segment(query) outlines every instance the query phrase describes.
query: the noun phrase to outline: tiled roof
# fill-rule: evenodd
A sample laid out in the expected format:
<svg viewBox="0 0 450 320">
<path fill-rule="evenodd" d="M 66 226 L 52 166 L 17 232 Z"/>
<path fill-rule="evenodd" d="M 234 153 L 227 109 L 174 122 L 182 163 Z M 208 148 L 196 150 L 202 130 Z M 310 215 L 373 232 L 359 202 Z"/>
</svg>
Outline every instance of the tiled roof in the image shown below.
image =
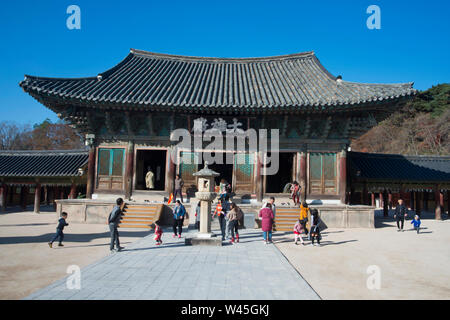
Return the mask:
<svg viewBox="0 0 450 320">
<path fill-rule="evenodd" d="M 372 154 L 351 152 L 349 155 L 349 161 L 350 171 L 353 178 L 367 180 L 390 180 L 396 182 L 439 182 L 450 183 L 450 156 L 408 156 L 384 154 Z"/>
<path fill-rule="evenodd" d="M 135 106 L 162 106 L 174 108 L 247 108 L 260 110 L 262 108 L 291 110 L 300 108 L 321 110 L 333 107 L 343 107 L 366 103 L 396 99 L 414 94 L 413 83 L 395 84 L 368 84 L 348 82 L 332 76 L 321 64 L 313 52 L 309 52 L 283 56 L 259 58 L 211 58 L 179 56 L 153 53 L 131 49 L 130 54 L 121 62 L 111 69 L 94 77 L 73 79 L 36 77 L 27 75 L 19 85 L 27 92 L 37 98 L 45 96 L 75 100 L 79 102 L 87 102 L 91 106 L 98 104 L 117 104 Z"/>
<path fill-rule="evenodd" d="M 80 176 L 78 169 L 84 167 L 88 161 L 88 152 L 79 150 L 69 151 L 0 151 L 0 177 L 55 177 Z"/>
</svg>

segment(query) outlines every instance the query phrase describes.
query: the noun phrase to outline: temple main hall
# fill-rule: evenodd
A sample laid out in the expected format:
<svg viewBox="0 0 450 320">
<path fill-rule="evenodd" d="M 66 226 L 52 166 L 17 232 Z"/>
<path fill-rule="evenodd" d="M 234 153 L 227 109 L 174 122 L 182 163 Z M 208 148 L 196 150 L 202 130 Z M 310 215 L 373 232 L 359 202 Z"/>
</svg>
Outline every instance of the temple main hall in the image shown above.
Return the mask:
<svg viewBox="0 0 450 320">
<path fill-rule="evenodd" d="M 279 149 L 280 169 L 276 175 L 261 175 L 259 157 L 254 153 L 232 154 L 232 163 L 214 165 L 213 169 L 219 172 L 231 184 L 235 193 L 250 198 L 261 199 L 267 195 L 283 193 L 286 184 L 297 181 L 301 184 L 304 198 L 320 198 L 347 202 L 347 189 L 346 158 L 351 139 L 357 138 L 397 109 L 400 104 L 416 93 L 412 83 L 394 84 L 369 84 L 348 82 L 329 73 L 319 61 L 314 52 L 262 58 L 213 58 L 167 55 L 132 49 L 127 57 L 111 69 L 92 77 L 69 79 L 28 76 L 19 84 L 24 90 L 67 122 L 87 139 L 90 148 L 88 169 L 87 196 L 107 194 L 123 195 L 128 198 L 145 193 L 170 192 L 173 188 L 175 174 L 180 174 L 186 185 L 195 188 L 195 180 L 192 174 L 202 167 L 194 162 L 175 165 L 168 156 L 175 144 L 168 139 L 173 129 L 182 128 L 192 131 L 196 121 L 201 121 L 207 129 L 220 121 L 223 129 L 279 129 Z M 194 159 L 206 150 L 198 149 L 178 150 L 182 159 Z M 148 169 L 154 173 L 154 187 L 148 190 L 144 179 Z M 214 150 L 225 153 L 229 150 Z"/>
</svg>

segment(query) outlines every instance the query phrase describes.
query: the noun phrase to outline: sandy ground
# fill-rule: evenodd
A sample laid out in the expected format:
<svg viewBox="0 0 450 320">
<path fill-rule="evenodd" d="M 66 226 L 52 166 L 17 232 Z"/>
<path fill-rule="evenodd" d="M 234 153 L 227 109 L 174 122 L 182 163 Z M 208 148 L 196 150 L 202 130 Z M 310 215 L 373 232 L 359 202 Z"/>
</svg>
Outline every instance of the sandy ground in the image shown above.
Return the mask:
<svg viewBox="0 0 450 320">
<path fill-rule="evenodd" d="M 313 247 L 308 240 L 306 246 L 293 244 L 293 234 L 279 235 L 273 237 L 276 244 L 282 252 L 323 299 L 412 299 L 416 300 L 433 299 L 450 299 L 450 220 L 440 221 L 429 219 L 422 220 L 422 225 L 424 229 L 419 235 L 413 230 L 410 221 L 405 222 L 405 232 L 398 232 L 394 222 L 390 219 L 377 219 L 378 228 L 373 230 L 361 229 L 329 229 L 322 232 L 322 247 Z M 372 280 L 373 273 L 368 274 L 368 267 L 373 265 L 379 267 L 380 275 L 380 289 L 369 290 L 367 284 L 368 277 Z"/>
<path fill-rule="evenodd" d="M 392 219 L 377 219 L 378 229 L 328 229 L 323 232 L 322 247 L 314 247 L 306 240 L 307 246 L 293 245 L 293 234 L 276 234 L 274 238 L 276 245 L 320 296 L 324 299 L 450 299 L 450 220 L 440 221 L 424 219 L 422 232 L 418 235 L 412 230 L 408 220 L 404 233 L 397 232 Z M 109 231 L 107 225 L 80 224 L 70 224 L 65 231 L 66 236 L 63 248 L 49 248 L 47 243 L 55 233 L 56 218 L 54 213 L 33 214 L 32 212 L 0 214 L 0 299 L 19 299 L 27 296 L 36 290 L 42 288 L 67 275 L 66 271 L 69 265 L 77 265 L 81 268 L 109 254 Z M 380 271 L 381 289 L 372 290 L 367 289 L 367 268 L 373 265 L 378 266 Z M 122 245 L 126 247 L 129 243 L 148 234 L 148 231 L 120 230 Z"/>
<path fill-rule="evenodd" d="M 66 271 L 69 265 L 77 265 L 81 268 L 109 254 L 109 229 L 107 225 L 84 224 L 70 224 L 65 230 L 64 247 L 57 247 L 57 243 L 51 250 L 46 243 L 54 236 L 56 225 L 56 215 L 52 212 L 37 214 L 30 212 L 21 212 L 0 214 L 0 299 L 22 299 L 38 289 L 42 288 L 67 275 Z M 119 230 L 122 247 L 149 233 L 146 231 L 136 231 L 132 229 Z"/>
</svg>

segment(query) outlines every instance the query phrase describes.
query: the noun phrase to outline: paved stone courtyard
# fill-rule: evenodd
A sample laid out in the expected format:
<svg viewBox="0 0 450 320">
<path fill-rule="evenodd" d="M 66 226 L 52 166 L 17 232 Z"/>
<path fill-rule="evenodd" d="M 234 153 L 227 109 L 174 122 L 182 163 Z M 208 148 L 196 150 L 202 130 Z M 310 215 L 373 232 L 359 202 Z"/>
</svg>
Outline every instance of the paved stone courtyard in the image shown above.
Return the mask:
<svg viewBox="0 0 450 320">
<path fill-rule="evenodd" d="M 124 251 L 110 255 L 86 267 L 81 269 L 81 290 L 66 288 L 66 277 L 30 295 L 25 299 L 86 299 L 90 300 L 107 299 L 213 299 L 217 300 L 252 299 L 264 300 L 279 299 L 289 300 L 312 299 L 321 299 L 316 293 L 273 244 L 265 245 L 261 238 L 260 232 L 253 230 L 242 230 L 241 235 L 241 243 L 219 247 L 195 246 L 184 246 L 184 239 L 173 239 L 170 230 L 165 230 L 162 246 L 156 246 L 151 234 L 127 246 Z"/>
</svg>

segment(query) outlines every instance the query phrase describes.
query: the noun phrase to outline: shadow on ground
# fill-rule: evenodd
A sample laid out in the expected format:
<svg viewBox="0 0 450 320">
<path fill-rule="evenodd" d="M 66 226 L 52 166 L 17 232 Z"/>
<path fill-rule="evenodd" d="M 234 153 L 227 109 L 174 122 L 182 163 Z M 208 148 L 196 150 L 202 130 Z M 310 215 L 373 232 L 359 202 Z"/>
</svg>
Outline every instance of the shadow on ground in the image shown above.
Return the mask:
<svg viewBox="0 0 450 320">
<path fill-rule="evenodd" d="M 0 237 L 0 245 L 7 244 L 15 244 L 38 243 L 46 243 L 52 239 L 55 233 L 47 233 L 42 235 L 34 236 L 29 236 L 7 237 Z M 110 232 L 103 232 L 101 233 L 76 234 L 66 233 L 64 235 L 64 242 L 75 242 L 82 243 L 89 242 L 96 239 L 110 239 Z M 143 237 L 149 235 L 149 231 L 119 231 L 120 237 Z"/>
</svg>

